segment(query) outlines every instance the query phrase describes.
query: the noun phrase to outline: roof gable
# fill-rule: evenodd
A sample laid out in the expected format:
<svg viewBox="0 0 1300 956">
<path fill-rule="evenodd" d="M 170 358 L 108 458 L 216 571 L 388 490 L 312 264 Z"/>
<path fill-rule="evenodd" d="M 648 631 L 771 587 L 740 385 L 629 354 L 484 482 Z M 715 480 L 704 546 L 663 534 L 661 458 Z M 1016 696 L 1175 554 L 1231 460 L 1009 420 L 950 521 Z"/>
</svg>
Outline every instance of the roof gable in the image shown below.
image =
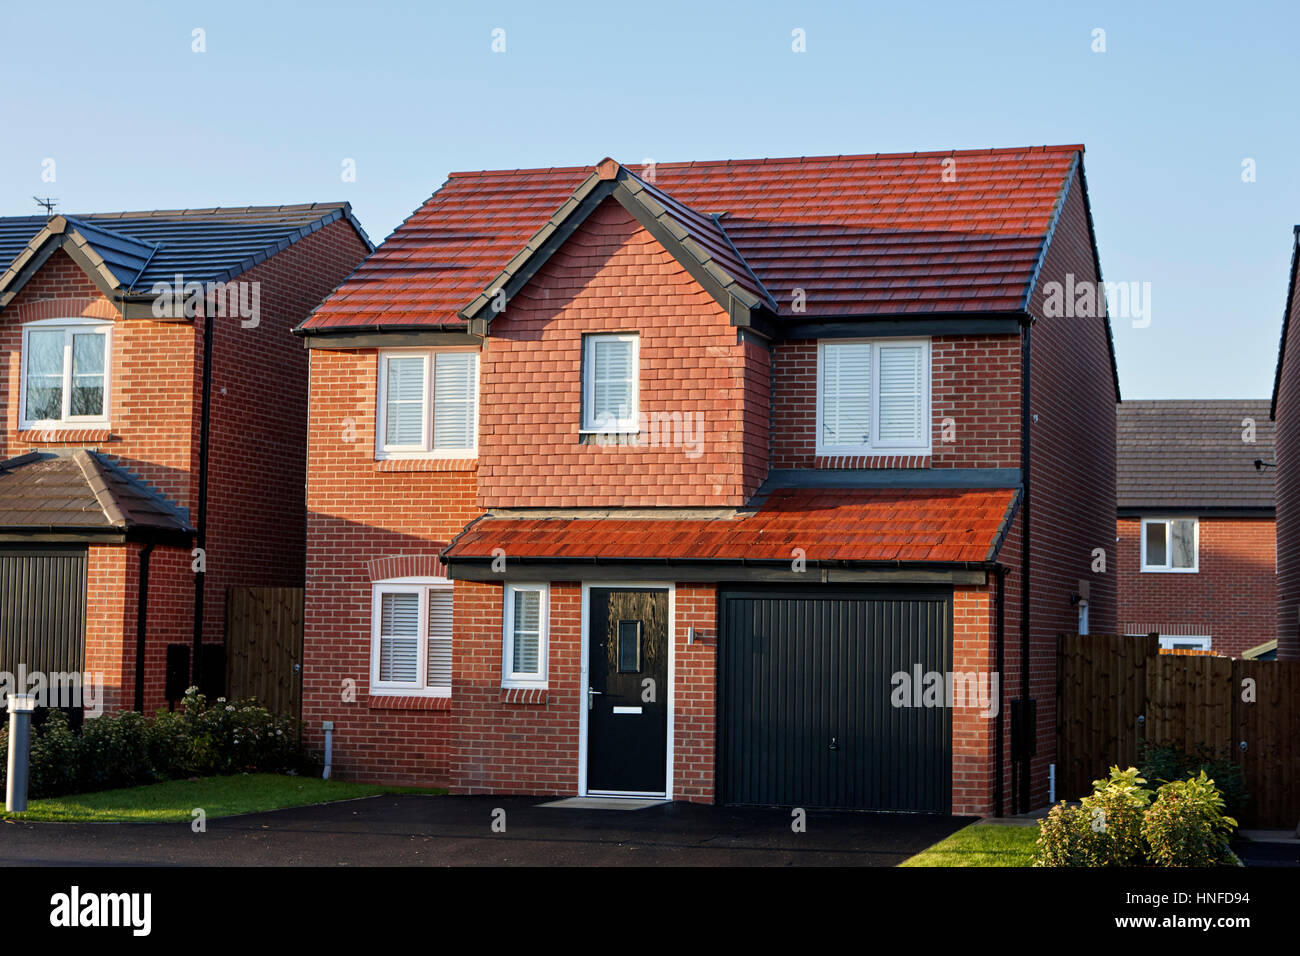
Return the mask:
<svg viewBox="0 0 1300 956">
<path fill-rule="evenodd" d="M 491 282 L 459 314 L 474 333 L 486 333 L 501 299 L 508 303 L 605 199 L 616 200 L 685 268 L 731 317 L 734 324 L 749 326 L 760 320 L 761 313 L 776 314 L 776 303 L 753 275 L 728 238 L 717 217 L 703 215 L 648 184 L 612 160 L 606 159 L 595 169 Z"/>
<path fill-rule="evenodd" d="M 481 313 L 494 290 L 509 285 L 603 183 L 599 170 L 610 170 L 629 211 L 670 235 L 686 253 L 683 264 L 695 263 L 741 301 L 749 294 L 780 323 L 938 315 L 978 318 L 1024 312 L 1061 199 L 1083 147 L 1061 147 L 661 164 L 639 176 L 609 160 L 592 167 L 456 173 L 393 233 L 304 324 L 303 330 L 460 327 Z"/>
<path fill-rule="evenodd" d="M 0 276 L 0 308 L 4 308 L 57 249 L 62 248 L 82 267 L 109 299 L 149 295 L 156 282 L 173 283 L 179 273 L 186 282 L 215 283 L 227 281 L 341 217 L 349 220 L 368 247 L 370 242 L 345 203 L 290 206 L 62 215 L 51 217 L 0 217 L 0 265 L 8 266 Z"/>
</svg>

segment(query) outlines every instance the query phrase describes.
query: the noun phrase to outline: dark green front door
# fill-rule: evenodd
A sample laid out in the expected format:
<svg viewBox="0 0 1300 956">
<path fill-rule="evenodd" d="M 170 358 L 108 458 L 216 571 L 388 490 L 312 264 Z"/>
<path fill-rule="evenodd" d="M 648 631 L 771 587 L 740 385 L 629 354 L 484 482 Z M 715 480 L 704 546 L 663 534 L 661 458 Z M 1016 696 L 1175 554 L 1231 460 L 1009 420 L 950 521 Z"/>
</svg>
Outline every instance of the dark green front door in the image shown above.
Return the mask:
<svg viewBox="0 0 1300 956">
<path fill-rule="evenodd" d="M 668 591 L 626 588 L 592 588 L 589 592 L 589 678 L 587 722 L 587 791 L 659 794 L 666 792 L 668 666 Z"/>
</svg>

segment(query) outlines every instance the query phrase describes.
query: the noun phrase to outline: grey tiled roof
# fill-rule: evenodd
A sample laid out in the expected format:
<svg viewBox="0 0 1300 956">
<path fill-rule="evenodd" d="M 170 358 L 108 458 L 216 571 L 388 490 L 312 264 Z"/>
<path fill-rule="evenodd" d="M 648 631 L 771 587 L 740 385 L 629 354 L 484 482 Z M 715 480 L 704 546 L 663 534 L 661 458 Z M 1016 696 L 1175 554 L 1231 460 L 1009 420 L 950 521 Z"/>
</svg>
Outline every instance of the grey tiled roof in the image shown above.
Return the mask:
<svg viewBox="0 0 1300 956">
<path fill-rule="evenodd" d="M 49 532 L 158 532 L 184 535 L 192 532 L 185 513 L 143 482 L 96 451 L 77 449 L 50 453 L 35 452 L 0 462 L 0 531 Z"/>
<path fill-rule="evenodd" d="M 1274 468 L 1255 469 L 1255 459 L 1274 463 L 1274 431 L 1267 400 L 1167 400 L 1163 401 L 1124 401 L 1117 406 L 1117 503 L 1119 508 L 1209 508 L 1268 509 L 1274 506 Z M 1246 418 L 1254 421 L 1255 440 L 1252 444 L 1243 440 Z"/>
<path fill-rule="evenodd" d="M 347 203 L 316 203 L 299 205 L 81 214 L 61 214 L 101 256 L 125 292 L 148 292 L 155 282 L 171 282 L 178 272 L 188 281 L 217 282 L 228 280 L 334 220 L 348 217 L 362 237 L 366 238 Z M 6 270 L 50 220 L 45 215 L 0 217 L 0 274 Z"/>
</svg>

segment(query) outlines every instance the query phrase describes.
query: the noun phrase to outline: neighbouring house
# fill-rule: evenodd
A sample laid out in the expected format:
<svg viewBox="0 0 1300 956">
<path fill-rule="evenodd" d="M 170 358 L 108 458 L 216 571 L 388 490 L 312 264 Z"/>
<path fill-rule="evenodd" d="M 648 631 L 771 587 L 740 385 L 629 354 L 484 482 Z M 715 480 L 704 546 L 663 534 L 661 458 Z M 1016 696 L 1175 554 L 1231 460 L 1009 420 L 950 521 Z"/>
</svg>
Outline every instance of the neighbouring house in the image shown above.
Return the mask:
<svg viewBox="0 0 1300 956">
<path fill-rule="evenodd" d="M 973 813 L 1046 804 L 1055 745 L 1055 637 L 1089 615 L 1095 630 L 1116 628 L 1114 575 L 1095 559 L 1113 543 L 1117 381 L 1079 146 L 929 153 L 583 167 L 455 173 L 299 329 L 311 353 L 304 715 L 308 745 L 319 752 L 332 729 L 332 769 L 343 777 L 449 786 L 454 792 L 661 796 L 688 801 Z"/>
<path fill-rule="evenodd" d="M 1267 401 L 1124 401 L 1117 407 L 1117 555 L 1120 626 L 1124 634 L 1158 634 L 1161 648 L 1203 650 L 1230 657 L 1268 658 L 1275 652 L 1276 600 L 1273 427 Z"/>
<path fill-rule="evenodd" d="M 302 586 L 304 572 L 307 361 L 292 331 L 355 267 L 372 247 L 345 203 L 0 218 L 0 499 L 0 670 L 9 675 L 79 673 L 102 680 L 104 709 L 156 709 L 168 703 L 167 676 L 220 692 L 225 676 L 222 648 L 225 590 L 233 586 Z"/>
<path fill-rule="evenodd" d="M 1297 290 L 1300 255 L 1300 224 L 1293 228 L 1292 253 L 1270 412 L 1275 425 L 1276 467 L 1276 509 L 1277 593 L 1276 620 L 1277 660 L 1300 660 L 1300 347 L 1293 343 L 1288 351 L 1288 336 L 1300 320 L 1300 295 Z"/>
</svg>

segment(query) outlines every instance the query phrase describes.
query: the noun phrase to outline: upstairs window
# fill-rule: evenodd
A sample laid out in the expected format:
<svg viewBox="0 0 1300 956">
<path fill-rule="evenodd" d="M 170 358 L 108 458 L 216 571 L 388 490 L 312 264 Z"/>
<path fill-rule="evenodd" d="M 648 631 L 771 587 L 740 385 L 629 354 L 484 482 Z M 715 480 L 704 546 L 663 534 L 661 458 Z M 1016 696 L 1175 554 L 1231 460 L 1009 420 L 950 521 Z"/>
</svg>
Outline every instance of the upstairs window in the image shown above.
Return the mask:
<svg viewBox="0 0 1300 956">
<path fill-rule="evenodd" d="M 400 579 L 374 585 L 373 602 L 371 692 L 422 696 L 449 697 L 451 693 L 452 663 L 452 581 L 444 579 Z"/>
<path fill-rule="evenodd" d="M 21 428 L 38 428 L 71 424 L 107 423 L 109 419 L 109 390 L 112 322 L 90 321 L 46 320 L 24 326 L 22 343 Z"/>
<path fill-rule="evenodd" d="M 583 381 L 581 430 L 585 432 L 620 433 L 634 433 L 638 432 L 639 336 L 634 333 L 585 335 L 583 341 Z"/>
<path fill-rule="evenodd" d="M 818 351 L 816 446 L 819 455 L 848 455 L 912 453 L 928 453 L 930 446 L 930 378 L 929 343 L 923 340 L 820 341 Z"/>
<path fill-rule="evenodd" d="M 477 351 L 394 351 L 380 353 L 376 443 L 376 457 L 474 457 L 477 453 Z"/>
<path fill-rule="evenodd" d="M 1198 544 L 1199 532 L 1197 519 L 1192 518 L 1148 518 L 1142 520 L 1141 535 L 1141 563 L 1143 572 L 1196 572 L 1198 568 Z"/>
</svg>

